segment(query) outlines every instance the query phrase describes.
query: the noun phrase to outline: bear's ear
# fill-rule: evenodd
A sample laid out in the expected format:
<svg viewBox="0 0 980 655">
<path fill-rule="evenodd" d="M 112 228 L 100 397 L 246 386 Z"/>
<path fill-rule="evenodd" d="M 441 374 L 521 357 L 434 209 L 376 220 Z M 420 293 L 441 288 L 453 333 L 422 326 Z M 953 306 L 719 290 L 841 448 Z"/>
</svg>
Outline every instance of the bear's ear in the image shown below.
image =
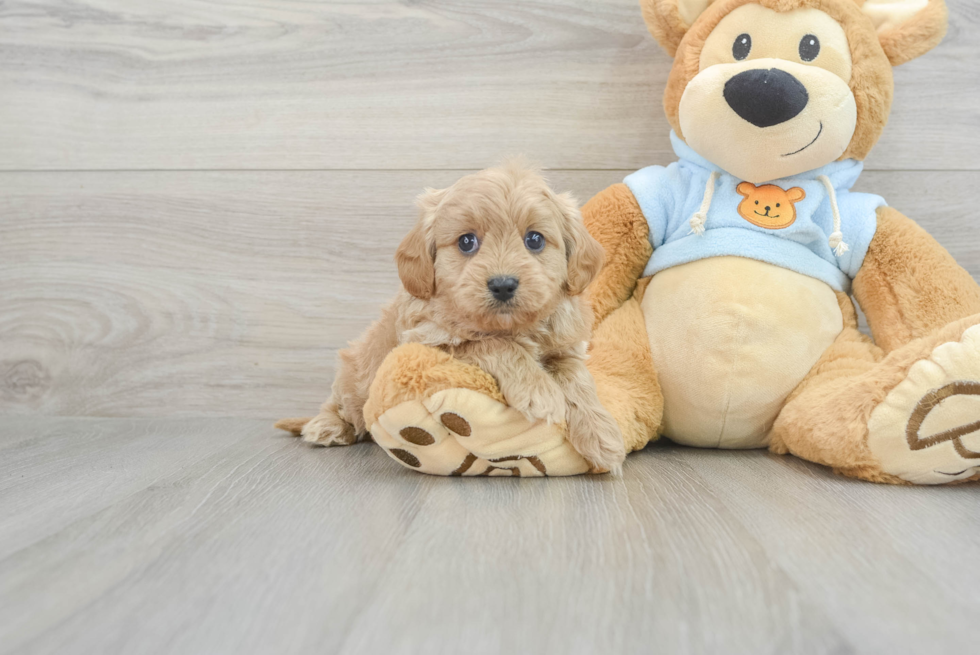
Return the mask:
<svg viewBox="0 0 980 655">
<path fill-rule="evenodd" d="M 791 203 L 795 203 L 805 199 L 806 195 L 805 191 L 799 187 L 794 187 L 787 190 L 787 196 Z"/>
<path fill-rule="evenodd" d="M 640 0 L 641 10 L 648 29 L 661 46 L 673 57 L 684 35 L 697 18 L 708 6 L 714 0 Z"/>
<path fill-rule="evenodd" d="M 927 52 L 940 43 L 947 31 L 948 13 L 944 0 L 866 0 L 861 7 L 862 12 L 870 18 L 875 26 L 880 44 L 892 65 L 896 66 L 911 60 Z"/>
<path fill-rule="evenodd" d="M 742 182 L 736 187 L 736 191 L 741 195 L 745 197 L 749 197 L 756 189 L 757 187 L 753 184 L 749 182 Z"/>
</svg>

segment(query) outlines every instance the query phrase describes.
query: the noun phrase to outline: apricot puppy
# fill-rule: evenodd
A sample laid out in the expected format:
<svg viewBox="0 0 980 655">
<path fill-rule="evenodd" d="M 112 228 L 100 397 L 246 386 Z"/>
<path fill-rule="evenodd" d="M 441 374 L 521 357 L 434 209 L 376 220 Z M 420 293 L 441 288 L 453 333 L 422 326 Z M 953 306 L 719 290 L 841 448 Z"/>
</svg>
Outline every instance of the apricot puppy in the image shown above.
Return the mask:
<svg viewBox="0 0 980 655">
<path fill-rule="evenodd" d="M 364 336 L 340 353 L 340 367 L 329 398 L 317 416 L 302 428 L 304 440 L 325 445 L 347 445 L 368 437 L 362 411 L 374 376 L 387 354 L 397 345 L 412 341 L 443 349 L 461 360 L 479 366 L 495 378 L 506 401 L 532 421 L 567 422 L 567 441 L 598 470 L 619 471 L 626 452 L 618 424 L 598 401 L 594 380 L 585 365 L 587 343 L 591 335 L 592 313 L 581 294 L 601 269 L 604 251 L 585 229 L 575 202 L 569 196 L 554 194 L 540 175 L 516 162 L 463 177 L 446 190 L 428 190 L 417 199 L 421 218 L 396 250 L 396 260 L 403 289 Z"/>
</svg>

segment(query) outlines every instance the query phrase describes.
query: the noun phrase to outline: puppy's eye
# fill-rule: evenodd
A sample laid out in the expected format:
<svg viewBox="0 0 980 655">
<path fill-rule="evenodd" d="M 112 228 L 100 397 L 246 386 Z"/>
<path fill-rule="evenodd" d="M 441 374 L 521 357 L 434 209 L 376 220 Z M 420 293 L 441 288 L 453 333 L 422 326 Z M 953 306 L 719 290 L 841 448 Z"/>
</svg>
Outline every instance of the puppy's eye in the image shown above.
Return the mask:
<svg viewBox="0 0 980 655">
<path fill-rule="evenodd" d="M 479 242 L 476 234 L 472 233 L 468 233 L 459 237 L 458 242 L 458 247 L 461 252 L 465 254 L 474 254 L 479 248 Z"/>
<path fill-rule="evenodd" d="M 749 34 L 743 33 L 736 38 L 732 49 L 733 57 L 739 61 L 746 59 L 751 50 L 752 44 L 752 40 Z"/>
<path fill-rule="evenodd" d="M 539 232 L 533 231 L 529 231 L 524 238 L 524 242 L 527 249 L 535 253 L 541 252 L 544 248 L 546 242 L 544 237 Z"/>
<path fill-rule="evenodd" d="M 812 34 L 808 34 L 801 39 L 799 46 L 799 52 L 801 59 L 805 62 L 810 62 L 817 58 L 820 52 L 820 43 L 818 37 Z"/>
</svg>

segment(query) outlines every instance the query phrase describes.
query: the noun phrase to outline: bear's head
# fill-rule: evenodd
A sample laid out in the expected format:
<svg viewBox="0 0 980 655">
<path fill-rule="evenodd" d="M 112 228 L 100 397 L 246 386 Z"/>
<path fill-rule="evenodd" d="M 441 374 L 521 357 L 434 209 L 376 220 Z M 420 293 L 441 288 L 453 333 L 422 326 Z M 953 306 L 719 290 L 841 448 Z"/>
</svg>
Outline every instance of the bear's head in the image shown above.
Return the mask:
<svg viewBox="0 0 980 655">
<path fill-rule="evenodd" d="M 693 150 L 732 175 L 756 184 L 806 172 L 842 158 L 864 159 L 887 123 L 893 92 L 892 67 L 917 57 L 938 44 L 946 32 L 947 14 L 943 0 L 639 0 L 649 30 L 674 59 L 663 103 L 672 128 Z"/>
</svg>

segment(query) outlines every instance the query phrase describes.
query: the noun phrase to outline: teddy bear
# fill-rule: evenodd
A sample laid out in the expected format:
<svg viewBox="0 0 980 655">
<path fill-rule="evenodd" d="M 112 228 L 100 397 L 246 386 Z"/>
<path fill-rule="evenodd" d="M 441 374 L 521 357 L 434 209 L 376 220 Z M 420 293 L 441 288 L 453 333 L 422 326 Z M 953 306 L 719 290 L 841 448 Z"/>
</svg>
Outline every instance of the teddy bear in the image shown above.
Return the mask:
<svg viewBox="0 0 980 655">
<path fill-rule="evenodd" d="M 892 67 L 924 54 L 943 39 L 948 18 L 943 0 L 640 0 L 648 30 L 674 60 L 663 100 L 677 162 L 642 169 L 596 195 L 581 208 L 587 228 L 605 249 L 605 265 L 588 291 L 596 322 L 587 361 L 602 401 L 622 429 L 627 451 L 634 451 L 661 437 L 690 446 L 727 449 L 764 448 L 826 466 L 842 475 L 883 484 L 946 484 L 980 479 L 980 287 L 930 235 L 877 195 L 851 191 L 888 118 L 893 92 Z M 505 404 L 491 376 L 426 347 L 411 343 L 392 351 L 373 383 L 364 416 L 375 441 L 405 467 L 440 475 L 569 475 L 595 471 L 563 440 L 563 425 L 530 424 Z M 859 332 L 854 300 L 865 312 L 871 336 Z M 282 426 L 297 431 L 302 421 Z"/>
</svg>

